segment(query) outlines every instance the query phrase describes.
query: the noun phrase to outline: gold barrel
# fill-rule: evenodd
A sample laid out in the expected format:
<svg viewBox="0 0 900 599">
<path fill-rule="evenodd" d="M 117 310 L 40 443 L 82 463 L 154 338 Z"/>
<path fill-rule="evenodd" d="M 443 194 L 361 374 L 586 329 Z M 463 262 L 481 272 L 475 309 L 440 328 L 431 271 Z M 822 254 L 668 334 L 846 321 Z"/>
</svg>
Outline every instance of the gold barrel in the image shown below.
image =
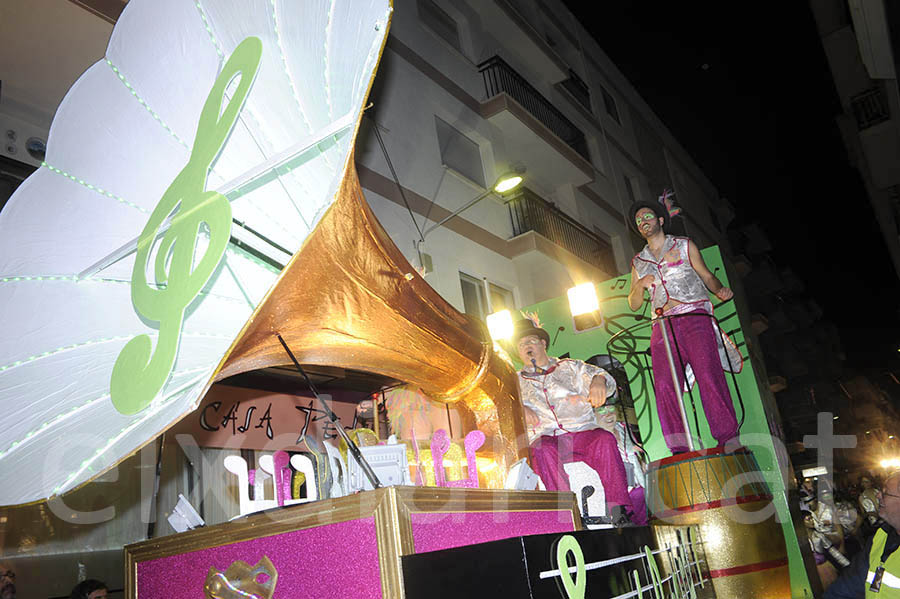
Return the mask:
<svg viewBox="0 0 900 599">
<path fill-rule="evenodd" d="M 676 525 L 697 525 L 703 543 L 709 571 L 718 597 L 763 598 L 791 598 L 787 551 L 781 525 L 776 521 L 771 492 L 762 477 L 752 452 L 744 447 L 727 454 L 721 447 L 687 453 L 652 462 L 648 470 L 648 506 L 653 521 Z"/>
</svg>

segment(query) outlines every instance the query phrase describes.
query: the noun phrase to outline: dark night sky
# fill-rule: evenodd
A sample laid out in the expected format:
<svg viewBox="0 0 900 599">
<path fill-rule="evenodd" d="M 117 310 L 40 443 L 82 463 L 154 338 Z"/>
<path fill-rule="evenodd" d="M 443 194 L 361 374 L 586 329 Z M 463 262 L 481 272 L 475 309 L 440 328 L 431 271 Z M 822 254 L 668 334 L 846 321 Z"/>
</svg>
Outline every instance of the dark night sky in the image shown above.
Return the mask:
<svg viewBox="0 0 900 599">
<path fill-rule="evenodd" d="M 850 167 L 834 118 L 841 108 L 807 1 L 762 4 L 744 3 L 758 12 L 742 11 L 739 3 L 707 1 L 662 3 L 635 0 L 628 2 L 602 2 L 602 9 L 593 15 L 589 3 L 568 2 L 605 51 L 739 213 L 732 226 L 758 221 L 774 247 L 773 258 L 780 267 L 791 267 L 806 284 L 807 292 L 825 309 L 825 318 L 838 325 L 849 366 L 884 366 L 896 359 L 900 340 L 899 283 L 857 171 Z"/>
</svg>

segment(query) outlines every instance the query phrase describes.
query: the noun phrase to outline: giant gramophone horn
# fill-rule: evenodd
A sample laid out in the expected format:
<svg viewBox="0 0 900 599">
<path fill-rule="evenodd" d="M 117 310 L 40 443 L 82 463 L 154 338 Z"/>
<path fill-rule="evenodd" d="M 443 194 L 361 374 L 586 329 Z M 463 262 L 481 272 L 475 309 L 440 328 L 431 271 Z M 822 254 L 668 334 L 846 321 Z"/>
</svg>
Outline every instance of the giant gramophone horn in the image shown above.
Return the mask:
<svg viewBox="0 0 900 599">
<path fill-rule="evenodd" d="M 420 387 L 431 398 L 450 402 L 463 401 L 474 413 L 480 429 L 494 437 L 497 456 L 506 466 L 527 454 L 527 440 L 518 396 L 516 375 L 511 365 L 496 354 L 485 327 L 456 310 L 424 281 L 399 251 L 367 205 L 351 157 L 334 203 L 284 270 L 280 278 L 253 315 L 223 361 L 217 380 L 247 371 L 292 364 L 275 335 L 280 334 L 302 364 L 342 367 L 385 375 Z"/>
</svg>

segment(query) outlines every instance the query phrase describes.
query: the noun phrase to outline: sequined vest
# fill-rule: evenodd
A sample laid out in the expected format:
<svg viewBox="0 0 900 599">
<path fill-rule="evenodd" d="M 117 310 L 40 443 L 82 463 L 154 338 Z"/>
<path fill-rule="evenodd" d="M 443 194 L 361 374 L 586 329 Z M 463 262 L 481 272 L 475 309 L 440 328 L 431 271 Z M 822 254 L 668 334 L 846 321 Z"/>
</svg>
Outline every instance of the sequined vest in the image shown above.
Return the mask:
<svg viewBox="0 0 900 599">
<path fill-rule="evenodd" d="M 707 288 L 691 265 L 688 249 L 689 242 L 688 238 L 666 235 L 660 260 L 656 259 L 651 252 L 648 244 L 631 262 L 639 279 L 649 274 L 654 277 L 654 286 L 650 289 L 651 303 L 654 310 L 665 306 L 670 299 L 683 303 L 691 303 L 708 301 L 709 297 Z"/>
</svg>

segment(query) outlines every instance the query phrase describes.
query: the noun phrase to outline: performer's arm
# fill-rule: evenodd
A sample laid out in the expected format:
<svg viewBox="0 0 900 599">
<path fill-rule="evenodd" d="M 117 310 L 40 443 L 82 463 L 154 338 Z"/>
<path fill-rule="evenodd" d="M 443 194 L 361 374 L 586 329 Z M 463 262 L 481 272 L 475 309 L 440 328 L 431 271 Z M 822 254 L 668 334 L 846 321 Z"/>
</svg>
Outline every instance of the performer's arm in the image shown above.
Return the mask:
<svg viewBox="0 0 900 599">
<path fill-rule="evenodd" d="M 699 250 L 692 240 L 688 240 L 688 251 L 692 267 L 710 291 L 717 296 L 720 300 L 725 301 L 733 297 L 733 291 L 722 284 L 708 268 L 703 260 Z"/>
<path fill-rule="evenodd" d="M 628 299 L 629 306 L 633 311 L 637 311 L 643 302 L 645 289 L 649 289 L 653 282 L 653 275 L 647 275 L 638 279 L 636 271 L 632 266 L 631 275 L 631 288 L 629 292 Z"/>
<path fill-rule="evenodd" d="M 599 407 L 605 404 L 607 397 L 615 392 L 615 383 L 611 376 L 603 370 L 601 373 L 594 376 L 591 381 L 589 389 L 588 399 L 593 407 Z M 612 390 L 610 390 L 610 380 L 612 380 Z"/>
</svg>

